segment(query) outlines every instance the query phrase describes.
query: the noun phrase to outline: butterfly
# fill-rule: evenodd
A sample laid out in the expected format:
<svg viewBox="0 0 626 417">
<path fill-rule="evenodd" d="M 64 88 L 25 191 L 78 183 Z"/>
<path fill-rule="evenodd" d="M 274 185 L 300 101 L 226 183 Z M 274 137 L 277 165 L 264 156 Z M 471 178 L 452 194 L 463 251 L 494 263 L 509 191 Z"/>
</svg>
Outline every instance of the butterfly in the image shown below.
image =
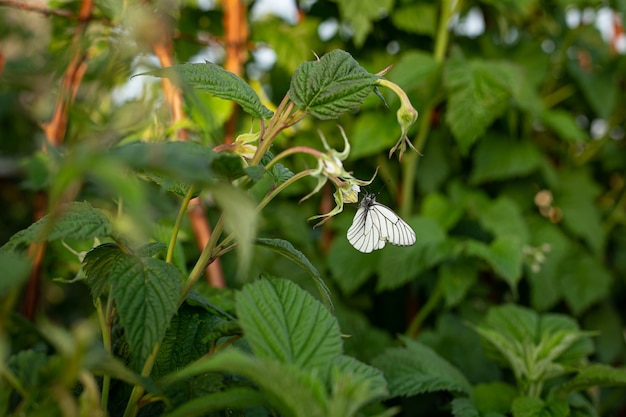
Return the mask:
<svg viewBox="0 0 626 417">
<path fill-rule="evenodd" d="M 402 246 L 409 246 L 414 244 L 416 240 L 416 234 L 410 226 L 388 207 L 380 203 L 376 202 L 376 195 L 372 192 L 363 197 L 351 226 L 347 232 L 347 238 L 354 248 L 364 253 L 369 253 L 375 250 L 383 248 L 387 241 L 393 245 Z"/>
</svg>

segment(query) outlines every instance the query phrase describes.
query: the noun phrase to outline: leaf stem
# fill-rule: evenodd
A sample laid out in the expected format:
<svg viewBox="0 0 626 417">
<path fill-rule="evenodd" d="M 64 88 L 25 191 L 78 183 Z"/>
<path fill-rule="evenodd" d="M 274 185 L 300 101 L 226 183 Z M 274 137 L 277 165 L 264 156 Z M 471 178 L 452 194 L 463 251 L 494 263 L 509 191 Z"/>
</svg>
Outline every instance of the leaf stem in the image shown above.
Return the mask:
<svg viewBox="0 0 626 417">
<path fill-rule="evenodd" d="M 183 200 L 176 219 L 173 229 L 171 238 L 169 243 L 166 257 L 165 261 L 168 263 L 172 263 L 173 255 L 178 233 L 180 229 L 182 221 L 186 212 L 188 208 L 189 203 L 195 191 L 193 184 L 189 189 Z"/>
</svg>

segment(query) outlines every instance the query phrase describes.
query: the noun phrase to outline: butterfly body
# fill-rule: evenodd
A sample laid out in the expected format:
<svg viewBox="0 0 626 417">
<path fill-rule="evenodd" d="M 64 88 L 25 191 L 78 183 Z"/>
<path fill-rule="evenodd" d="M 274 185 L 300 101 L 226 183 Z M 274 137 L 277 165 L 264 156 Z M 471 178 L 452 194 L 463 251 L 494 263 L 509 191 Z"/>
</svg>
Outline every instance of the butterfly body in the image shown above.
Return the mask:
<svg viewBox="0 0 626 417">
<path fill-rule="evenodd" d="M 371 193 L 364 196 L 360 204 L 352 224 L 347 233 L 347 237 L 352 246 L 364 253 L 369 253 L 375 250 L 381 249 L 385 246 L 386 242 L 399 246 L 409 246 L 414 244 L 416 240 L 416 235 L 412 228 L 394 212 L 388 207 L 375 201 L 376 194 Z"/>
</svg>

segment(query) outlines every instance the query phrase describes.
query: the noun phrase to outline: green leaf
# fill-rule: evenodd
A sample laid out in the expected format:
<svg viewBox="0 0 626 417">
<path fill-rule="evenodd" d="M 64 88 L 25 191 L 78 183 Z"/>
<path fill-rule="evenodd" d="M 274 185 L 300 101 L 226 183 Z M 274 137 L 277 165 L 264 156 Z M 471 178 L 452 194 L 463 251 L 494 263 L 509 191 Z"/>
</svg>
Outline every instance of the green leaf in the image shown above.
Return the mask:
<svg viewBox="0 0 626 417">
<path fill-rule="evenodd" d="M 350 356 L 344 355 L 339 355 L 334 361 L 334 365 L 341 374 L 349 374 L 355 379 L 355 385 L 365 385 L 370 394 L 366 400 L 371 401 L 375 397 L 383 397 L 388 395 L 387 382 L 381 370 L 366 364 Z"/>
<path fill-rule="evenodd" d="M 589 170 L 583 169 L 576 170 L 564 170 L 560 173 L 557 185 L 554 192 L 555 206 L 560 207 L 562 211 L 564 225 L 574 234 L 584 239 L 597 257 L 603 256 L 606 238 L 603 227 L 600 213 L 595 204 L 595 200 L 601 194 L 601 188 L 593 179 Z"/>
<path fill-rule="evenodd" d="M 464 211 L 464 206 L 457 204 L 455 204 L 443 195 L 437 192 L 433 192 L 426 195 L 423 200 L 421 214 L 425 217 L 435 219 L 439 225 L 443 230 L 448 231 L 454 226 L 455 226 L 462 216 Z"/>
<path fill-rule="evenodd" d="M 226 323 L 234 323 L 226 320 L 221 316 L 200 307 L 194 307 L 184 302 L 171 320 L 162 341 L 153 367 L 152 376 L 157 377 L 168 374 L 182 368 L 191 362 L 198 359 L 211 349 L 211 344 L 217 341 L 210 336 L 216 333 L 217 328 Z"/>
<path fill-rule="evenodd" d="M 19 254 L 0 251 L 0 264 L 3 270 L 2 277 L 0 280 L 0 300 L 4 297 L 27 281 L 31 270 L 31 264 L 29 260 Z"/>
<path fill-rule="evenodd" d="M 546 109 L 541 112 L 540 117 L 541 121 L 549 128 L 555 132 L 562 139 L 568 142 L 582 142 L 590 140 L 587 134 L 577 124 L 573 115 L 568 111 L 557 109 Z"/>
<path fill-rule="evenodd" d="M 513 290 L 514 290 L 522 275 L 523 251 L 523 245 L 519 238 L 510 235 L 508 236 L 500 237 L 493 240 L 489 246 L 479 241 L 468 241 L 465 245 L 465 254 L 472 255 L 484 260 L 493 268 L 495 273 L 506 281 Z"/>
<path fill-rule="evenodd" d="M 109 276 L 111 287 L 111 294 L 115 302 L 119 315 L 120 322 L 125 331 L 125 336 L 131 350 L 137 362 L 142 364 L 151 352 L 155 344 L 161 342 L 172 317 L 176 311 L 181 284 L 181 277 L 179 271 L 172 265 L 158 259 L 150 258 L 141 258 L 124 253 L 118 255 L 113 262 L 110 269 Z"/>
<path fill-rule="evenodd" d="M 586 390 L 595 387 L 621 387 L 626 386 L 626 369 L 622 368 L 614 368 L 610 366 L 601 364 L 594 364 L 580 370 L 575 377 L 558 387 L 558 393 L 564 396 L 568 395 L 573 392 Z"/>
<path fill-rule="evenodd" d="M 396 288 L 410 281 L 427 269 L 438 263 L 449 254 L 449 246 L 446 242 L 446 234 L 434 219 L 422 217 L 412 219 L 408 222 L 416 232 L 416 243 L 410 247 L 399 247 L 391 246 L 383 250 L 377 271 L 379 278 L 377 284 L 377 292 Z"/>
<path fill-rule="evenodd" d="M 390 391 L 392 396 L 409 396 L 427 392 L 444 391 L 451 391 L 470 394 L 472 389 L 470 384 L 460 371 L 428 347 L 416 341 L 403 337 L 401 338 L 406 347 L 388 349 L 381 355 L 374 359 L 373 365 L 382 370 L 388 382 Z"/>
<path fill-rule="evenodd" d="M 332 383 L 332 388 L 333 395 L 329 404 L 328 415 L 340 417 L 345 416 L 353 416 L 360 415 L 359 409 L 371 402 L 381 399 L 388 395 L 386 379 L 385 381 L 381 371 L 347 356 L 342 355 L 335 360 L 335 364 Z"/>
<path fill-rule="evenodd" d="M 618 93 L 619 89 L 617 85 L 617 81 L 612 68 L 599 68 L 595 65 L 591 71 L 582 69 L 579 60 L 567 60 L 567 69 L 572 76 L 577 82 L 586 100 L 591 106 L 598 117 L 608 119 L 614 111 L 617 103 Z"/>
<path fill-rule="evenodd" d="M 430 35 L 434 35 L 436 30 L 437 12 L 435 5 L 431 4 L 423 4 L 419 3 L 400 7 L 395 9 L 391 16 L 392 21 L 395 27 L 406 32 L 411 33 Z"/>
<path fill-rule="evenodd" d="M 496 135 L 488 134 L 477 145 L 474 153 L 473 164 L 474 166 L 470 178 L 470 183 L 475 184 L 480 184 L 491 181 L 500 181 L 525 176 L 534 172 L 540 168 L 543 157 L 541 152 L 535 144 L 528 140 L 515 141 L 511 140 L 506 137 L 497 137 Z"/>
<path fill-rule="evenodd" d="M 333 305 L 330 292 L 317 269 L 302 252 L 298 250 L 288 241 L 280 239 L 257 238 L 256 242 L 258 245 L 266 247 L 294 262 L 294 263 L 302 268 L 311 275 L 325 305 L 331 310 Z"/>
<path fill-rule="evenodd" d="M 334 0 L 338 5 L 341 18 L 349 24 L 354 31 L 353 42 L 357 47 L 361 47 L 364 43 L 367 36 L 371 31 L 373 26 L 371 22 L 379 20 L 386 15 L 390 11 L 394 0 Z"/>
<path fill-rule="evenodd" d="M 112 227 L 108 217 L 104 211 L 93 207 L 88 202 L 74 202 L 63 206 L 59 210 L 58 216 L 53 216 L 47 215 L 27 228 L 17 233 L 2 247 L 2 251 L 10 251 L 18 249 L 35 242 L 46 241 L 52 241 L 58 239 L 65 239 L 88 240 L 98 237 L 109 236 L 112 232 Z"/>
<path fill-rule="evenodd" d="M 231 388 L 224 391 L 209 393 L 193 399 L 184 403 L 179 407 L 172 411 L 165 414 L 164 417 L 186 417 L 205 416 L 211 413 L 222 410 L 239 410 L 260 405 L 265 405 L 267 401 L 264 395 L 255 389 L 242 387 L 240 388 Z"/>
<path fill-rule="evenodd" d="M 588 333 L 580 331 L 575 321 L 565 315 L 553 314 L 539 315 L 532 310 L 514 305 L 499 306 L 490 309 L 483 325 L 475 327 L 477 331 L 489 344 L 495 357 L 511 368 L 514 372 L 517 378 L 526 384 L 541 382 L 568 372 L 570 368 L 581 364 L 592 350 L 593 346 Z"/>
<path fill-rule="evenodd" d="M 195 362 L 180 371 L 161 380 L 165 386 L 178 381 L 209 372 L 224 372 L 238 374 L 251 380 L 265 393 L 269 401 L 282 415 L 297 417 L 329 417 L 326 413 L 328 399 L 326 389 L 321 380 L 310 372 L 299 369 L 287 364 L 248 356 L 239 351 L 231 349 Z"/>
<path fill-rule="evenodd" d="M 256 357 L 278 360 L 283 363 L 296 365 L 300 368 L 314 370 L 327 381 L 332 360 L 342 353 L 341 335 L 337 321 L 324 306 L 304 290 L 288 280 L 271 278 L 260 280 L 244 287 L 236 296 L 237 311 L 240 323 Z"/>
<path fill-rule="evenodd" d="M 118 380 L 123 381 L 131 385 L 144 387 L 149 392 L 158 394 L 159 390 L 151 378 L 143 377 L 129 369 L 116 357 L 102 349 L 91 349 L 87 354 L 84 361 L 84 367 L 95 374 L 93 375 L 102 376 L 106 375 Z"/>
<path fill-rule="evenodd" d="M 163 77 L 171 80 L 179 86 L 190 86 L 198 90 L 206 91 L 215 96 L 238 103 L 247 113 L 255 117 L 267 119 L 273 116 L 273 112 L 262 105 L 254 90 L 244 81 L 236 75 L 210 62 L 204 63 L 191 63 L 176 65 L 134 75 L 136 76 L 147 75 L 157 77 Z"/>
<path fill-rule="evenodd" d="M 372 276 L 376 273 L 376 269 L 382 252 L 378 251 L 370 254 L 364 254 L 354 249 L 343 235 L 342 236 L 335 239 L 328 254 L 328 265 L 333 277 L 335 283 L 341 289 L 342 293 L 348 296 L 352 294 L 357 290 Z"/>
<path fill-rule="evenodd" d="M 87 282 L 90 288 L 92 296 L 94 300 L 100 297 L 108 289 L 111 268 L 117 257 L 123 253 L 117 244 L 111 243 L 105 243 L 93 249 L 86 254 L 82 264 L 83 269 L 87 278 Z"/>
<path fill-rule="evenodd" d="M 468 292 L 474 285 L 477 281 L 478 277 L 478 266 L 475 261 L 465 258 L 461 258 L 454 261 L 442 264 L 439 270 L 439 276 L 440 284 L 443 290 L 446 306 L 451 307 L 458 305 L 465 297 Z"/>
<path fill-rule="evenodd" d="M 508 237 L 517 237 L 520 242 L 524 244 L 528 242 L 529 236 L 528 228 L 523 218 L 520 210 L 517 204 L 510 198 L 503 196 L 493 201 L 486 209 L 481 211 L 480 216 L 480 222 L 483 227 L 497 238 Z"/>
<path fill-rule="evenodd" d="M 316 61 L 302 63 L 293 75 L 290 88 L 288 93 L 289 97 L 300 109 L 322 120 L 335 119 L 341 115 L 360 106 L 368 95 L 374 90 L 378 76 L 369 73 L 359 65 L 349 53 L 341 50 L 333 50 Z"/>
<path fill-rule="evenodd" d="M 562 296 L 562 292 L 559 268 L 571 249 L 570 241 L 559 226 L 558 227 L 546 220 L 542 219 L 528 225 L 533 234 L 532 239 L 532 245 L 539 247 L 544 247 L 549 250 L 544 253 L 545 257 L 545 261 L 540 264 L 540 270 L 536 272 L 531 271 L 527 276 L 531 286 L 531 303 L 534 308 L 541 311 L 548 310 L 561 300 Z"/>
<path fill-rule="evenodd" d="M 217 184 L 210 187 L 211 194 L 222 210 L 222 214 L 226 230 L 232 233 L 237 243 L 238 268 L 238 273 L 241 277 L 246 275 L 252 258 L 253 244 L 256 234 L 258 216 L 255 204 L 249 196 L 239 189 L 229 185 L 221 184 Z"/>
<path fill-rule="evenodd" d="M 514 400 L 512 408 L 512 413 L 514 417 L 565 417 L 569 416 L 569 407 L 566 401 L 558 400 L 553 400 L 546 402 L 538 398 L 530 397 L 519 397 Z"/>
<path fill-rule="evenodd" d="M 162 252 L 167 249 L 167 245 L 161 242 L 150 242 L 140 246 L 140 247 L 133 251 L 136 256 L 143 257 L 152 257 Z"/>
<path fill-rule="evenodd" d="M 383 150 L 390 149 L 397 141 L 397 137 L 388 133 L 398 126 L 395 118 L 391 117 L 386 113 L 378 111 L 363 113 L 357 118 L 350 137 L 350 141 L 352 148 L 349 158 L 353 160 L 380 154 Z"/>
<path fill-rule="evenodd" d="M 169 190 L 176 191 L 180 194 L 186 194 L 186 186 L 193 184 L 202 186 L 212 184 L 221 179 L 230 180 L 238 178 L 245 175 L 241 158 L 235 155 L 224 152 L 217 153 L 210 149 L 197 143 L 185 141 L 151 143 L 143 142 L 134 142 L 114 148 L 110 151 L 111 155 L 120 160 L 130 167 L 140 172 L 149 174 L 149 178 L 162 185 Z"/>
<path fill-rule="evenodd" d="M 474 398 L 477 409 L 482 413 L 495 412 L 504 415 L 510 412 L 511 406 L 513 401 L 518 395 L 518 391 L 516 387 L 501 381 L 479 384 L 474 387 Z"/>
<path fill-rule="evenodd" d="M 467 61 L 458 53 L 454 53 L 448 61 L 444 70 L 444 82 L 449 91 L 448 108 L 445 118 L 458 144 L 463 152 L 467 152 L 473 143 L 484 134 L 486 130 L 496 118 L 503 114 L 512 95 L 512 88 L 521 82 L 521 74 L 517 67 L 505 62 L 479 60 Z"/>
<path fill-rule="evenodd" d="M 456 398 L 451 402 L 452 410 L 452 415 L 455 417 L 480 417 L 480 413 L 478 411 L 476 407 L 469 398 L 461 397 L 460 398 Z"/>
<path fill-rule="evenodd" d="M 559 270 L 561 285 L 561 290 L 566 301 L 569 307 L 577 317 L 581 314 L 595 303 L 608 296 L 611 287 L 612 277 L 610 273 L 602 263 L 585 253 L 577 253 L 563 261 Z"/>
<path fill-rule="evenodd" d="M 289 23 L 278 17 L 274 17 L 264 16 L 262 20 L 250 22 L 252 26 L 251 35 L 253 40 L 270 45 L 277 57 L 276 66 L 280 67 L 288 74 L 293 74 L 299 65 L 313 56 L 312 51 L 320 50 L 321 43 L 318 34 L 319 19 L 309 14 L 306 19 L 302 19 L 295 25 Z"/>
</svg>

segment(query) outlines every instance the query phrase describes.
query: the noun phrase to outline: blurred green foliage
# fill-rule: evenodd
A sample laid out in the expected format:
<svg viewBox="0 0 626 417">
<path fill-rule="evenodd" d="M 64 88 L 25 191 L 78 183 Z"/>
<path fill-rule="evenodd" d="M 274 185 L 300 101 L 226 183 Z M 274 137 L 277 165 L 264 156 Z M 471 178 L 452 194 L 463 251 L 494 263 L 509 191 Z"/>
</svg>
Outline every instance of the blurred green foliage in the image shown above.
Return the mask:
<svg viewBox="0 0 626 417">
<path fill-rule="evenodd" d="M 291 20 L 268 14 L 250 18 L 245 82 L 204 61 L 223 64 L 224 4 L 189 0 L 142 3 L 96 0 L 92 18 L 77 43 L 73 39 L 80 2 L 49 2 L 50 16 L 0 3 L 0 183 L 0 261 L 5 268 L 0 284 L 0 415 L 100 416 L 103 403 L 109 415 L 374 416 L 481 416 L 610 416 L 626 411 L 626 346 L 623 335 L 626 318 L 626 57 L 623 32 L 626 2 L 509 0 L 505 1 L 345 0 L 302 2 Z M 344 237 L 356 209 L 350 205 L 318 229 L 306 220 L 333 207 L 332 180 L 318 194 L 300 202 L 317 184 L 307 174 L 326 153 L 318 129 L 333 149 L 344 149 L 337 122 L 344 128 L 352 148 L 342 166 L 356 178 L 368 179 L 379 170 L 371 189 L 415 229 L 417 243 L 362 255 Z M 52 117 L 64 72 L 78 47 L 86 53 L 86 72 L 68 114 L 68 128 L 60 147 L 47 146 L 41 126 Z M 386 157 L 402 133 L 395 116 L 401 100 L 385 88 L 373 95 L 378 73 L 391 66 L 384 78 L 401 86 L 420 116 L 407 133 L 421 154 L 408 150 L 400 160 Z M 42 295 L 36 319 L 31 323 L 18 313 L 31 269 L 30 244 L 47 241 L 38 291 Z M 191 223 L 183 214 L 189 197 L 200 196 L 217 237 L 210 253 L 196 246 Z M 177 80 L 183 88 L 185 119 L 174 125 L 159 79 L 139 73 Z M 166 21 L 176 63 L 196 62 L 161 71 L 150 48 Z M 199 278 L 211 257 L 219 256 L 228 289 L 212 288 Z M 267 134 L 272 147 L 244 160 L 240 155 L 263 147 L 245 134 Z M 34 222 L 35 203 L 40 195 L 48 196 L 47 218 Z M 216 152 L 231 125 L 240 139 L 226 152 Z M 284 96 L 295 102 L 294 113 L 280 112 Z M 190 142 L 177 141 L 176 130 L 187 130 Z M 270 50 L 276 54 L 273 63 L 261 59 Z M 245 6 L 250 13 L 260 2 Z"/>
</svg>

